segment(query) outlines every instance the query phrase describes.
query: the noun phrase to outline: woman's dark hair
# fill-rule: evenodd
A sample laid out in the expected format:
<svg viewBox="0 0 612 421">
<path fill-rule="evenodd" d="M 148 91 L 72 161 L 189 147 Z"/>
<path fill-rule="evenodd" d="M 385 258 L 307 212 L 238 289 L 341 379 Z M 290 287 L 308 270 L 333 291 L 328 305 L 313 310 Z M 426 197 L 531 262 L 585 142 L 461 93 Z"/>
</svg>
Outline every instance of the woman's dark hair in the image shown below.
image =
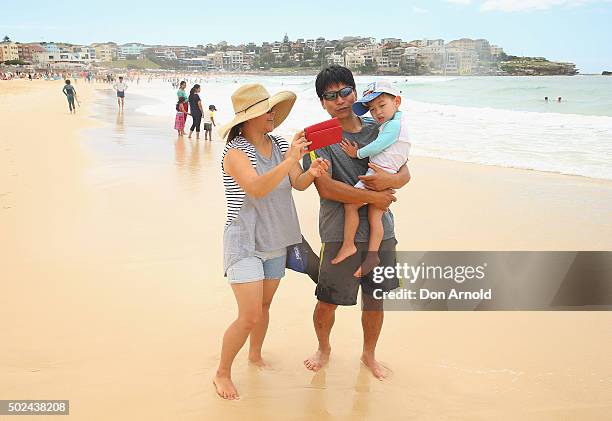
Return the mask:
<svg viewBox="0 0 612 421">
<path fill-rule="evenodd" d="M 186 82 L 185 81 L 181 81 L 179 84 L 179 86 L 184 85 L 186 85 Z"/>
<path fill-rule="evenodd" d="M 68 80 L 65 80 L 65 83 L 69 85 L 71 83 L 70 80 L 66 79 Z"/>
<path fill-rule="evenodd" d="M 344 84 L 353 88 L 356 89 L 356 86 L 352 72 L 348 68 L 338 65 L 332 65 L 320 71 L 316 79 L 315 85 L 317 96 L 321 98 L 328 87 L 334 84 Z"/>
<path fill-rule="evenodd" d="M 194 96 L 195 91 L 200 88 L 200 86 L 199 84 L 195 84 L 191 89 L 190 91 L 189 98 L 191 101 L 193 94 Z"/>
<path fill-rule="evenodd" d="M 236 137 L 240 135 L 242 127 L 242 123 L 241 123 L 232 127 L 229 132 L 227 139 L 227 143 L 228 143 Z"/>
</svg>

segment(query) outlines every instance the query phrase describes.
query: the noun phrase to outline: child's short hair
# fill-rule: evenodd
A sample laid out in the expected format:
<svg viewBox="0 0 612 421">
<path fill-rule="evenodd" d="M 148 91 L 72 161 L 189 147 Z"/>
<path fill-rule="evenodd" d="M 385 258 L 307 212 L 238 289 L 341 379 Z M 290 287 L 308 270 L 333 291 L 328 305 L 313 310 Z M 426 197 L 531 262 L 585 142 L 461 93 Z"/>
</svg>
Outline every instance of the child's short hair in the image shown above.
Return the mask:
<svg viewBox="0 0 612 421">
<path fill-rule="evenodd" d="M 67 84 L 70 84 L 71 83 L 70 80 L 66 79 L 68 80 L 65 80 L 66 85 Z"/>
<path fill-rule="evenodd" d="M 356 86 L 352 72 L 348 68 L 338 65 L 332 65 L 320 71 L 316 78 L 315 85 L 317 96 L 321 99 L 325 91 L 330 85 L 342 83 L 356 90 Z"/>
</svg>

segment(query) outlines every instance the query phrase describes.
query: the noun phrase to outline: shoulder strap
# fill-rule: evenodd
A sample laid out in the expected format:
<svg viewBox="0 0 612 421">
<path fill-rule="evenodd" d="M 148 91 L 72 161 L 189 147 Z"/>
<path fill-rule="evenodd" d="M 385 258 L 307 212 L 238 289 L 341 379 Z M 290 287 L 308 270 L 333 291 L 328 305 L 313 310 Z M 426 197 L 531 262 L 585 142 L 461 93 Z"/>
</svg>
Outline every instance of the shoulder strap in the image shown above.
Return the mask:
<svg viewBox="0 0 612 421">
<path fill-rule="evenodd" d="M 289 148 L 289 144 L 284 138 L 280 136 L 270 135 L 271 139 L 273 139 L 279 148 L 282 154 L 285 155 L 285 154 Z"/>
</svg>

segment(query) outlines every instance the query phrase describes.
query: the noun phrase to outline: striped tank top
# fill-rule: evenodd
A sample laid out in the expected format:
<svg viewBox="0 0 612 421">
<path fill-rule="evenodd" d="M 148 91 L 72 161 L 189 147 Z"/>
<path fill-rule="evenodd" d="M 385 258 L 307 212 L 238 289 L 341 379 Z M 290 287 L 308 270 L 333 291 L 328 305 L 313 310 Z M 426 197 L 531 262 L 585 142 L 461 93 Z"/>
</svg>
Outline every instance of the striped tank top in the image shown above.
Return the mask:
<svg viewBox="0 0 612 421">
<path fill-rule="evenodd" d="M 221 166 L 225 191 L 226 202 L 227 210 L 226 227 L 235 219 L 244 203 L 245 197 L 245 193 L 235 180 L 225 172 L 223 165 L 224 159 L 227 153 L 231 149 L 238 149 L 245 153 L 249 159 L 252 166 L 255 170 L 257 166 L 256 150 L 254 146 L 241 136 L 238 136 L 227 143 L 224 149 L 221 160 Z M 277 144 L 283 156 L 289 148 L 287 141 L 281 137 L 269 135 L 272 140 Z"/>
</svg>

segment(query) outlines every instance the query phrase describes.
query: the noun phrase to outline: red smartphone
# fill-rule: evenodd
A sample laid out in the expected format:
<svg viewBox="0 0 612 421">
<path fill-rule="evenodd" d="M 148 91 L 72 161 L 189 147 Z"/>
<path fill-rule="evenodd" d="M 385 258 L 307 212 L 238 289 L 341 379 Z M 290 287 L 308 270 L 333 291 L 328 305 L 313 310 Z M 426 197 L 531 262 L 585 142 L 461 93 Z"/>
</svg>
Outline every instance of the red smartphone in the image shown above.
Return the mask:
<svg viewBox="0 0 612 421">
<path fill-rule="evenodd" d="M 332 118 L 332 119 L 307 127 L 304 130 L 306 139 L 312 143 L 308 147 L 309 152 L 323 147 L 342 142 L 342 128 L 337 118 Z"/>
</svg>

